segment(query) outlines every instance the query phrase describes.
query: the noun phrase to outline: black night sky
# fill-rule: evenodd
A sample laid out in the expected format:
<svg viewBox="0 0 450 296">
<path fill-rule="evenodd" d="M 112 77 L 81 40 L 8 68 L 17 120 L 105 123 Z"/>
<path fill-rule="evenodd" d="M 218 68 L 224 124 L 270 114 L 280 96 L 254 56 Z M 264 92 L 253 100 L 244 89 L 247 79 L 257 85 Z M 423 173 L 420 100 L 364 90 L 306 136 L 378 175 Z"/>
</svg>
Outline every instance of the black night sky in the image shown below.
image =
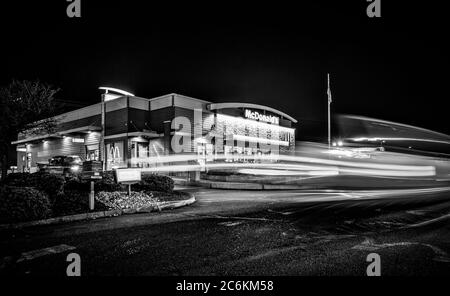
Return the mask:
<svg viewBox="0 0 450 296">
<path fill-rule="evenodd" d="M 160 3 L 149 1 L 103 1 L 82 0 L 82 19 L 68 19 L 65 11 L 68 1 L 51 1 L 21 1 L 15 4 L 1 6 L 1 29 L 0 84 L 4 85 L 13 79 L 38 79 L 61 88 L 57 98 L 81 102 L 85 105 L 98 102 L 100 98 L 99 86 L 112 86 L 131 91 L 138 96 L 150 98 L 173 92 L 216 102 L 235 101 L 259 103 L 279 109 L 299 119 L 299 136 L 303 126 L 325 126 L 327 102 L 326 93 L 326 72 L 332 75 L 333 112 L 361 115 L 410 124 L 449 133 L 447 102 L 449 98 L 449 59 L 447 41 L 449 24 L 443 7 L 432 6 L 424 1 L 418 6 L 406 0 L 394 8 L 390 1 L 382 0 L 382 18 L 370 20 L 366 15 L 367 1 L 310 1 L 293 3 L 280 1 L 210 1 L 206 2 L 192 1 Z"/>
</svg>

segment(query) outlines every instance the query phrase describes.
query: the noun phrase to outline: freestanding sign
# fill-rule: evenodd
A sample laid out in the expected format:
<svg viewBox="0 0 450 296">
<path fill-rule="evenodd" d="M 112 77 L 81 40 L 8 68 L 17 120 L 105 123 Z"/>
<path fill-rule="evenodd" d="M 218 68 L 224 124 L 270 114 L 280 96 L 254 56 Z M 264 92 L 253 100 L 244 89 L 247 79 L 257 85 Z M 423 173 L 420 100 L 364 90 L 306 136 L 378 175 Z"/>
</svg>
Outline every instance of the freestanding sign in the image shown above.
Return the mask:
<svg viewBox="0 0 450 296">
<path fill-rule="evenodd" d="M 116 182 L 119 183 L 131 183 L 129 184 L 137 183 L 141 181 L 141 170 L 139 169 L 131 168 L 127 168 L 125 169 L 117 169 L 115 170 L 116 176 Z"/>
<path fill-rule="evenodd" d="M 127 184 L 128 186 L 128 195 L 132 194 L 131 193 L 131 184 L 137 183 L 141 181 L 141 170 L 138 168 L 128 168 L 124 169 L 117 169 L 115 170 L 115 174 L 116 182 L 118 183 Z"/>
</svg>

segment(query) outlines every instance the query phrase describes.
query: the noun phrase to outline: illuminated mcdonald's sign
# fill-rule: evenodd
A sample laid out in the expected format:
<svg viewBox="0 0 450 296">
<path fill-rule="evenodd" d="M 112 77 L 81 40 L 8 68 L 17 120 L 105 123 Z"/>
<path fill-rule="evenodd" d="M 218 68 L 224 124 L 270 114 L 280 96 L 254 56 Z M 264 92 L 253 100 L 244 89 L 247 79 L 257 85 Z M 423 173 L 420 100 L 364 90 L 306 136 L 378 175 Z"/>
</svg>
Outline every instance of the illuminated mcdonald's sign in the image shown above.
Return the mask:
<svg viewBox="0 0 450 296">
<path fill-rule="evenodd" d="M 110 149 L 110 158 L 113 163 L 120 163 L 122 160 L 121 153 L 120 155 L 120 150 L 118 146 L 112 146 Z"/>
<path fill-rule="evenodd" d="M 261 121 L 274 124 L 279 124 L 279 117 L 274 116 L 270 115 L 262 114 L 256 111 L 253 111 L 249 109 L 245 109 L 245 115 L 244 113 L 245 118 L 253 119 L 254 120 Z"/>
</svg>

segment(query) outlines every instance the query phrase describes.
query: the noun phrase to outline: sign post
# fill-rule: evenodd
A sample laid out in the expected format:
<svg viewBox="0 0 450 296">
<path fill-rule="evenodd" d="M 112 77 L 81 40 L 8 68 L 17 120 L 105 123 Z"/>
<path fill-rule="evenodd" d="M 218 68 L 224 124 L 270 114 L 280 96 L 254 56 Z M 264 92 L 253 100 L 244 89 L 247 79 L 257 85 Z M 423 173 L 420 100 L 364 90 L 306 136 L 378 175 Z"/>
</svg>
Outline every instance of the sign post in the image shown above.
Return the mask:
<svg viewBox="0 0 450 296">
<path fill-rule="evenodd" d="M 90 189 L 89 204 L 89 208 L 91 211 L 94 210 L 94 182 L 92 179 L 90 182 Z"/>
<path fill-rule="evenodd" d="M 102 162 L 100 161 L 85 161 L 83 163 L 82 178 L 85 180 L 90 180 L 89 204 L 89 210 L 93 211 L 94 210 L 95 200 L 95 192 L 94 188 L 95 188 L 94 180 L 97 180 L 102 179 Z"/>
</svg>

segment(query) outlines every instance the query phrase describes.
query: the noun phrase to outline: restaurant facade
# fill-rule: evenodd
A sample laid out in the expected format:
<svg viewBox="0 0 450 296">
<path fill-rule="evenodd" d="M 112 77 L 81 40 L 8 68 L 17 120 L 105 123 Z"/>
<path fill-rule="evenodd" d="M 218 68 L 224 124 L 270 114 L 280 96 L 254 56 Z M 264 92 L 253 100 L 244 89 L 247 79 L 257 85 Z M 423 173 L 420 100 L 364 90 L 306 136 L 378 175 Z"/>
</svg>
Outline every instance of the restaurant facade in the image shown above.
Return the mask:
<svg viewBox="0 0 450 296">
<path fill-rule="evenodd" d="M 19 171 L 37 171 L 39 163 L 44 163 L 54 156 L 76 155 L 85 160 L 103 160 L 105 170 L 127 167 L 151 167 L 159 157 L 183 152 L 197 154 L 199 161 L 213 161 L 218 154 L 225 155 L 225 161 L 244 161 L 255 156 L 293 151 L 295 144 L 295 119 L 283 112 L 267 106 L 249 103 L 217 103 L 176 94 L 170 94 L 154 98 L 141 98 L 119 90 L 107 89 L 100 103 L 92 105 L 59 115 L 55 117 L 56 129 L 50 133 L 42 134 L 22 133 L 13 144 L 17 145 L 17 167 Z"/>
</svg>

